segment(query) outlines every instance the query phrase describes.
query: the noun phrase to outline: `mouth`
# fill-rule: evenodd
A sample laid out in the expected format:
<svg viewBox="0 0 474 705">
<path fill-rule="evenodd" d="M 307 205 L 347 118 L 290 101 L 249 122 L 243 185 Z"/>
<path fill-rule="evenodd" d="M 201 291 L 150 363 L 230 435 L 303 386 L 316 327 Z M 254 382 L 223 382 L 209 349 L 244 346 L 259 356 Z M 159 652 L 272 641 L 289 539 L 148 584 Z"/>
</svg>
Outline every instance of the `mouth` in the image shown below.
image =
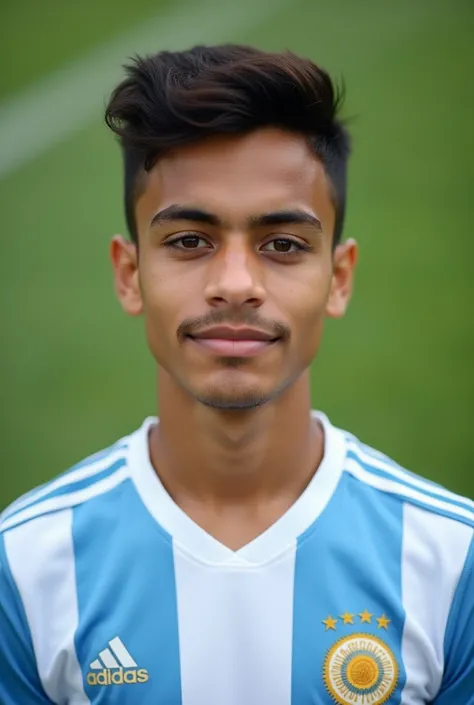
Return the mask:
<svg viewBox="0 0 474 705">
<path fill-rule="evenodd" d="M 217 355 L 227 357 L 251 357 L 257 355 L 274 346 L 278 339 L 268 340 L 242 339 L 208 338 L 195 338 L 191 336 L 187 336 L 190 341 L 201 348 Z"/>
</svg>

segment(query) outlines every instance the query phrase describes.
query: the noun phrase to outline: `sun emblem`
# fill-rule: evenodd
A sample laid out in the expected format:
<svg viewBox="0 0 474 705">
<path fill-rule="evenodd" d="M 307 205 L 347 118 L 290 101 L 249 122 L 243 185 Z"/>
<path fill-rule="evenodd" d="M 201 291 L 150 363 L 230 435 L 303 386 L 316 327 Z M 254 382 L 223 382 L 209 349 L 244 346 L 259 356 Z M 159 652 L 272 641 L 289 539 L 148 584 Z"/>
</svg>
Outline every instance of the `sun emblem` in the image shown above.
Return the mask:
<svg viewBox="0 0 474 705">
<path fill-rule="evenodd" d="M 341 705 L 381 705 L 387 701 L 395 689 L 398 678 L 398 668 L 396 660 L 391 650 L 381 639 L 366 633 L 356 633 L 341 639 L 334 644 L 328 652 L 324 664 L 324 679 L 326 687 L 335 702 Z"/>
</svg>

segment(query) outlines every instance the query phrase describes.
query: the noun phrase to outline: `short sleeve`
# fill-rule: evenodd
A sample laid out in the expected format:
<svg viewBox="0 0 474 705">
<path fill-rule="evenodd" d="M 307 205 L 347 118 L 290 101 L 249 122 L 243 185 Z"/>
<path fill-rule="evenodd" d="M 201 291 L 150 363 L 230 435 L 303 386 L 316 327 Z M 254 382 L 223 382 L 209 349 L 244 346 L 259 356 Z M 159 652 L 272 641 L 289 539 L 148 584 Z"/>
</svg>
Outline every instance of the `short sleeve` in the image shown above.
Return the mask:
<svg viewBox="0 0 474 705">
<path fill-rule="evenodd" d="M 460 579 L 453 600 L 447 624 L 444 647 L 445 659 L 445 665 L 444 674 L 440 690 L 432 705 L 474 705 L 474 536 L 473 536 Z"/>
<path fill-rule="evenodd" d="M 5 549 L 4 535 L 0 534 L 0 701 L 1 705 L 36 705 L 51 704 L 43 689 L 39 678 L 34 651 L 26 616 L 20 596 L 10 570 Z"/>
</svg>

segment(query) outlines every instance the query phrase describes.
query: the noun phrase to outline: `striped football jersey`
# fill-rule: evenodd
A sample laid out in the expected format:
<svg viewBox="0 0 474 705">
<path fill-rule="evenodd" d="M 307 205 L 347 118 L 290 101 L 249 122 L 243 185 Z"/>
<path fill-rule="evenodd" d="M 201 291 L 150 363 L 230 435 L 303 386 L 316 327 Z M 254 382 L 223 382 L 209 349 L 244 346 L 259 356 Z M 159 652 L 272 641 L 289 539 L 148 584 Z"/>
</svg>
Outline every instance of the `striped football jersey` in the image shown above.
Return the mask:
<svg viewBox="0 0 474 705">
<path fill-rule="evenodd" d="M 52 703 L 67 705 L 320 705 L 336 703 L 343 705 L 474 705 L 474 503 L 411 473 L 333 425 L 323 414 L 316 413 L 325 430 L 325 453 L 318 471 L 294 505 L 265 532 L 236 552 L 229 549 L 191 520 L 169 497 L 149 461 L 148 432 L 157 419 L 148 418 L 138 430 L 13 503 L 0 517 L 0 702 L 4 705 Z"/>
</svg>

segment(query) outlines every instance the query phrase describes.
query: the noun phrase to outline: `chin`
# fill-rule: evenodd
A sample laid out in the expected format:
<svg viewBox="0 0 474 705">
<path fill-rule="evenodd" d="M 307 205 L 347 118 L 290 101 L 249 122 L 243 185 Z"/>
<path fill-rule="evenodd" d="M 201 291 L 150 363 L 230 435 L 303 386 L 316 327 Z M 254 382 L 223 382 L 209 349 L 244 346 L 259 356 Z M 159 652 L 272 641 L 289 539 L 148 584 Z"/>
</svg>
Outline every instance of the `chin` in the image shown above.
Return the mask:
<svg viewBox="0 0 474 705">
<path fill-rule="evenodd" d="M 262 406 L 272 401 L 280 395 L 288 385 L 263 385 L 247 380 L 247 385 L 242 380 L 240 384 L 234 379 L 233 381 L 227 380 L 219 383 L 215 380 L 212 384 L 198 390 L 195 389 L 193 395 L 199 402 L 208 407 L 223 410 L 235 410 L 237 411 L 254 409 Z"/>
<path fill-rule="evenodd" d="M 215 394 L 209 393 L 210 394 L 197 395 L 196 398 L 201 404 L 210 408 L 229 411 L 238 411 L 255 409 L 271 401 L 271 397 L 253 394 L 241 395 L 228 395 L 216 393 Z"/>
</svg>

